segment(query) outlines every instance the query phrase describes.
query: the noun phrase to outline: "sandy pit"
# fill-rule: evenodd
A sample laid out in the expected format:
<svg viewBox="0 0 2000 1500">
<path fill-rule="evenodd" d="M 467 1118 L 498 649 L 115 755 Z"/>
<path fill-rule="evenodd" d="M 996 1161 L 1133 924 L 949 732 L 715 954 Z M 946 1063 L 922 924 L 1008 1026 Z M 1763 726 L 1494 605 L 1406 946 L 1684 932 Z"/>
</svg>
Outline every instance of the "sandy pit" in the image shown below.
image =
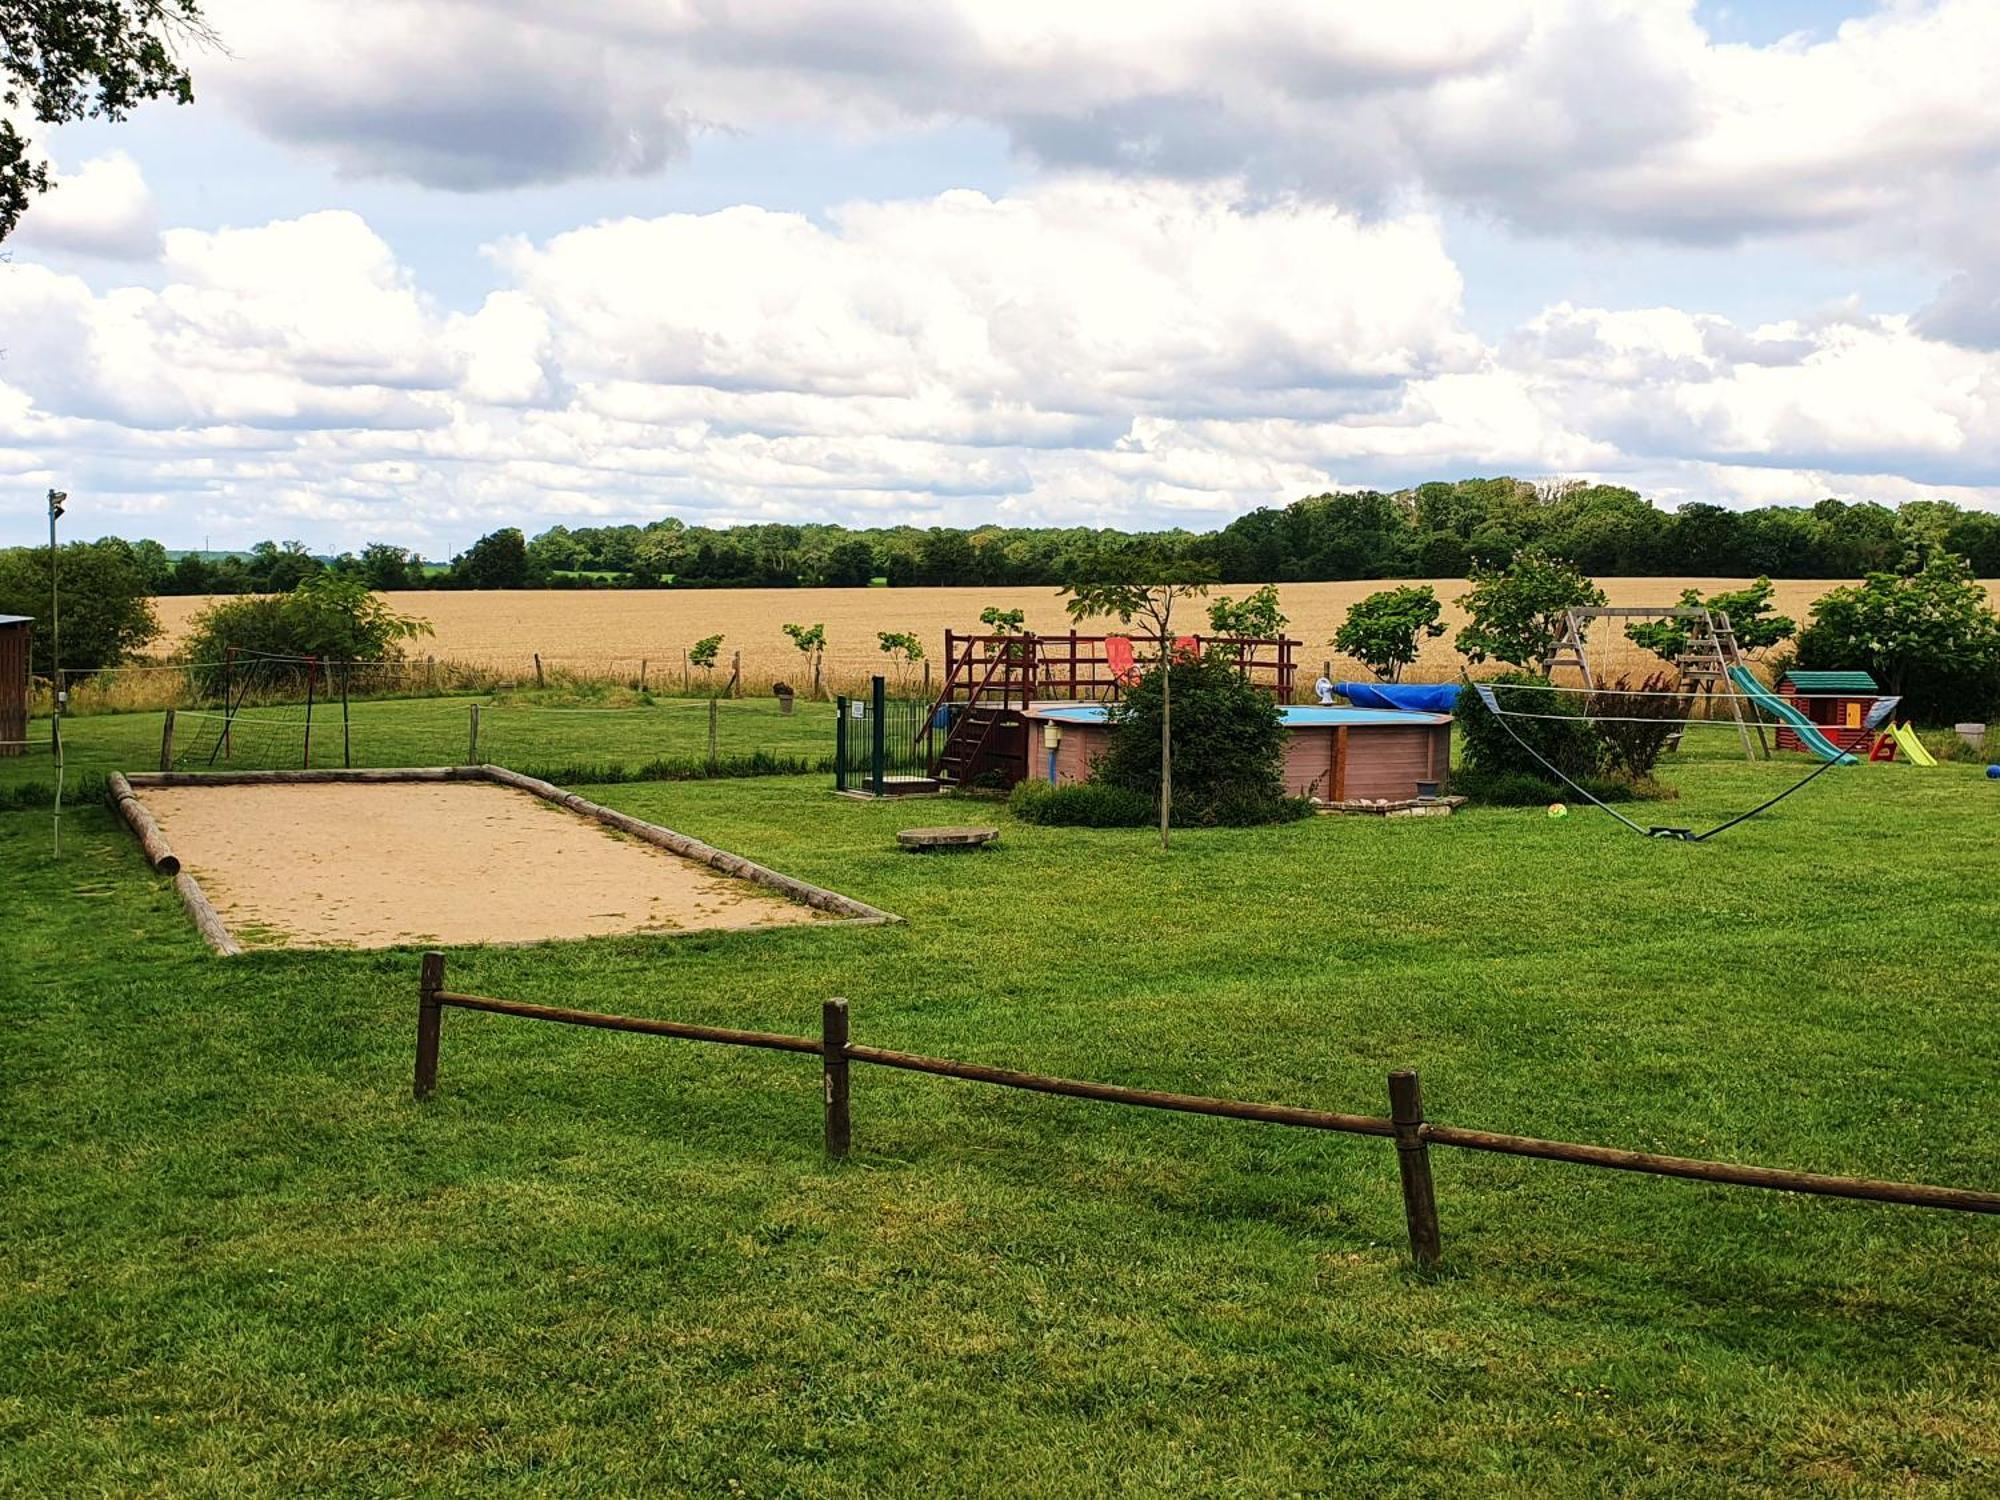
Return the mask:
<svg viewBox="0 0 2000 1500">
<path fill-rule="evenodd" d="M 739 928 L 825 920 L 825 914 L 750 882 L 729 876 L 511 788 L 476 782 L 146 788 L 143 798 L 186 870 L 193 875 L 238 940 L 248 947 L 516 943 L 617 934 Z"/>
</svg>

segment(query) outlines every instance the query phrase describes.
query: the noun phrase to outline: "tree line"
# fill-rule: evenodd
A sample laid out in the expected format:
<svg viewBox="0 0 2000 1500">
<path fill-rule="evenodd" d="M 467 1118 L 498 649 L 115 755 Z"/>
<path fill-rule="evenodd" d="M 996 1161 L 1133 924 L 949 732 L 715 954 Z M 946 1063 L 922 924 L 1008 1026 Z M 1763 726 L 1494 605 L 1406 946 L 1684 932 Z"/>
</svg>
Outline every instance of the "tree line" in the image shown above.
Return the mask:
<svg viewBox="0 0 2000 1500">
<path fill-rule="evenodd" d="M 762 524 L 710 529 L 669 517 L 642 525 L 550 528 L 533 536 L 508 526 L 484 536 L 445 565 L 384 542 L 323 559 L 296 542 L 262 542 L 244 555 L 171 554 L 150 540 L 130 544 L 153 593 L 281 593 L 322 569 L 382 590 L 434 588 L 671 587 L 1052 586 L 1093 574 L 1195 569 L 1223 583 L 1466 576 L 1476 567 L 1506 566 L 1523 549 L 1542 548 L 1596 575 L 1847 578 L 1895 568 L 1912 551 L 1942 549 L 1963 556 L 1980 577 L 2000 576 L 2000 516 L 1933 499 L 1888 506 L 1827 499 L 1812 505 L 1733 510 L 1702 502 L 1664 511 L 1630 488 L 1583 483 L 1543 484 L 1498 478 L 1429 483 L 1396 492 L 1359 491 L 1325 494 L 1255 510 L 1214 531 L 1131 532 L 1087 527 L 851 528 L 824 524 Z"/>
</svg>

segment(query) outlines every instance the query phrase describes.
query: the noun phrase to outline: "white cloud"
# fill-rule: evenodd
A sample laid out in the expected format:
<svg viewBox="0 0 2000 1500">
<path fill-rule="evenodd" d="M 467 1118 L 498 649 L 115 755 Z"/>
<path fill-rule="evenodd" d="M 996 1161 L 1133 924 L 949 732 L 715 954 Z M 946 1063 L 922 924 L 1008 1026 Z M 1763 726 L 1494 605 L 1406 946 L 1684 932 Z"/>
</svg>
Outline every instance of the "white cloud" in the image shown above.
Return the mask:
<svg viewBox="0 0 2000 1500">
<path fill-rule="evenodd" d="M 138 164 L 121 151 L 90 159 L 71 172 L 53 167 L 54 185 L 49 192 L 35 199 L 12 240 L 32 249 L 64 251 L 117 260 L 148 260 L 160 253 L 158 210 Z"/>
<path fill-rule="evenodd" d="M 214 16 L 236 59 L 208 70 L 213 91 L 275 137 L 328 152 L 343 168 L 459 189 L 658 171 L 704 133 L 785 123 L 868 133 L 963 119 L 997 126 L 1028 156 L 1051 167 L 1235 181 L 1357 205 L 1393 205 L 1411 194 L 1484 209 L 1517 226 L 1706 242 L 1777 233 L 1841 234 L 1951 259 L 1965 233 L 2000 252 L 2000 234 L 1986 208 L 2000 182 L 1999 7 L 1986 0 L 1891 3 L 1814 44 L 1719 45 L 1697 24 L 1691 0 L 1408 0 L 1396 5 L 1326 5 L 1320 0 L 1012 0 L 766 0 L 744 5 L 617 0 L 584 8 L 548 0 L 298 0 L 285 6 L 222 0 Z"/>
<path fill-rule="evenodd" d="M 494 248 L 506 284 L 469 316 L 441 312 L 368 224 L 347 211 L 163 239 L 160 285 L 108 288 L 29 263 L 0 271 L 0 467 L 8 503 L 59 475 L 71 491 L 169 537 L 297 532 L 349 546 L 378 535 L 445 552 L 497 524 L 599 516 L 1202 524 L 1327 488 L 1480 472 L 1606 475 L 1674 499 L 1811 499 L 1830 491 L 1904 498 L 1921 486 L 1977 503 L 2000 504 L 2000 356 L 1939 340 L 1918 321 L 1841 308 L 1753 327 L 1675 308 L 1552 306 L 1493 345 L 1468 334 L 1459 317 L 1460 277 L 1426 215 L 1361 220 L 1308 199 L 1246 200 L 1217 186 L 1099 177 L 1056 180 L 999 200 L 972 193 L 845 206 L 822 223 L 754 208 L 606 223 Z"/>
</svg>

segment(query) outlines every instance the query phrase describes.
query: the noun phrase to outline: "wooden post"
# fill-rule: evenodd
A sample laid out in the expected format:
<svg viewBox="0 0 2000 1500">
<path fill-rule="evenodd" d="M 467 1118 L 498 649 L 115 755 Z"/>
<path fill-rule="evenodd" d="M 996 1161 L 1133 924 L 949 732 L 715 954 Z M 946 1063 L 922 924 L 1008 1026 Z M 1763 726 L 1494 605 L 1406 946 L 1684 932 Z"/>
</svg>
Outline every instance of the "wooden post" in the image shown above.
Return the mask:
<svg viewBox="0 0 2000 1500">
<path fill-rule="evenodd" d="M 719 712 L 719 699 L 712 696 L 709 701 L 708 710 L 708 761 L 711 774 L 719 768 L 718 716 Z"/>
<path fill-rule="evenodd" d="M 1424 1119 L 1419 1076 L 1413 1069 L 1390 1072 L 1388 1083 L 1411 1255 L 1420 1270 L 1434 1270 L 1440 1259 L 1439 1226 L 1428 1149 L 1422 1133 Z"/>
<path fill-rule="evenodd" d="M 225 657 L 223 665 L 223 724 L 220 737 L 221 751 L 224 760 L 232 757 L 231 733 L 233 712 L 232 705 L 233 665 L 236 648 L 232 646 L 225 649 Z M 212 753 L 210 759 L 211 765 L 214 758 Z"/>
<path fill-rule="evenodd" d="M 435 693 L 437 687 L 436 658 L 433 654 L 427 656 L 427 691 Z"/>
<path fill-rule="evenodd" d="M 480 765 L 479 748 L 480 707 L 476 702 L 469 706 L 469 732 L 467 765 Z"/>
<path fill-rule="evenodd" d="M 834 998 L 822 1002 L 822 1042 L 824 1101 L 824 1145 L 827 1158 L 838 1161 L 848 1157 L 851 1143 L 850 1095 L 850 1066 L 847 1052 L 849 1033 L 848 1005 L 846 999 Z"/>
<path fill-rule="evenodd" d="M 820 653 L 815 653 L 813 659 L 813 689 L 812 696 L 815 702 L 822 698 L 822 681 L 821 677 L 822 657 Z"/>
<path fill-rule="evenodd" d="M 732 674 L 729 686 L 729 694 L 732 698 L 741 696 L 741 652 L 738 650 L 732 653 Z"/>
<path fill-rule="evenodd" d="M 174 709 L 168 708 L 164 713 L 159 769 L 164 772 L 173 770 L 173 752 L 176 714 Z"/>
<path fill-rule="evenodd" d="M 340 670 L 341 700 L 343 743 L 343 768 L 351 768 L 351 741 L 348 678 L 349 674 L 347 665 L 343 664 Z"/>
<path fill-rule="evenodd" d="M 545 682 L 542 663 L 538 651 L 533 656 L 535 674 L 538 689 L 545 687 Z"/>
<path fill-rule="evenodd" d="M 639 692 L 646 692 L 647 682 L 648 659 L 642 657 L 638 683 Z"/>
<path fill-rule="evenodd" d="M 445 959 L 441 952 L 431 951 L 424 954 L 421 962 L 420 995 L 413 1097 L 420 1101 L 434 1092 L 436 1086 L 442 1009 L 436 997 L 443 987 Z"/>
<path fill-rule="evenodd" d="M 922 663 L 922 697 L 927 704 L 931 701 L 931 662 L 927 656 Z"/>
<path fill-rule="evenodd" d="M 690 676 L 690 665 L 687 651 L 683 650 L 683 661 L 682 684 L 683 696 L 687 695 L 691 691 Z"/>
</svg>

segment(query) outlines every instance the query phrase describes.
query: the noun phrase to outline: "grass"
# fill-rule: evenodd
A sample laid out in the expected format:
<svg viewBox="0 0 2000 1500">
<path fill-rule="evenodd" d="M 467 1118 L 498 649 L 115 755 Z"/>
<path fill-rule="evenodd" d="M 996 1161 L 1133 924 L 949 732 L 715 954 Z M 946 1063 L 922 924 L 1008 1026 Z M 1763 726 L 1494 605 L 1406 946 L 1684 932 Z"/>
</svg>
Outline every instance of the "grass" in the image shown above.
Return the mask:
<svg viewBox="0 0 2000 1500">
<path fill-rule="evenodd" d="M 1991 1493 L 2000 1474 L 2000 1244 L 1990 1220 L 1434 1152 L 1448 1268 L 1429 1280 L 1406 1268 L 1393 1154 L 1388 1145 L 1022 1095 L 858 1068 L 853 1161 L 822 1162 L 816 1070 L 808 1060 L 448 1013 L 438 1097 L 409 1102 L 417 955 L 284 951 L 213 961 L 123 831 L 90 806 L 67 818 L 62 861 L 49 858 L 45 814 L 0 814 L 7 1233 L 0 1313 L 0 1492 L 31 1494 L 1426 1494 Z M 623 785 L 586 793 L 903 914 L 905 925 L 451 952 L 452 985 L 534 1001 L 809 1033 L 824 995 L 849 996 L 856 1041 L 1138 1085 L 1379 1112 L 1390 1067 L 1420 1066 L 1432 1115 L 1452 1123 L 1804 1168 L 1990 1187 L 2000 1183 L 1994 1104 L 2000 791 L 1970 766 L 1835 771 L 1769 815 L 1707 846 L 1652 844 L 1593 816 L 1482 810 L 1445 820 L 1322 819 L 1264 831 L 1182 832 L 1164 857 L 1146 832 L 1006 827 L 993 852 L 922 859 L 893 851 L 893 831 L 950 810 L 835 801 L 820 778 Z M 1669 763 L 1689 821 L 1750 805 L 1788 769 L 1715 758 Z"/>
<path fill-rule="evenodd" d="M 480 704 L 478 754 L 487 761 L 569 782 L 668 779 L 708 773 L 708 700 L 530 690 L 496 696 L 353 700 L 344 737 L 339 703 L 315 708 L 309 754 L 315 767 L 459 764 L 471 751 L 469 706 Z M 774 699 L 744 699 L 717 701 L 717 770 L 724 775 L 831 769 L 835 746 L 834 705 L 802 700 L 785 716 Z M 292 769 L 308 759 L 303 705 L 244 709 L 232 728 L 230 757 L 212 756 L 220 721 L 213 713 L 177 712 L 175 744 L 184 769 Z M 91 714 L 64 720 L 67 796 L 95 797 L 109 769 L 157 769 L 161 745 L 163 713 Z M 0 804 L 45 805 L 55 781 L 47 722 L 30 721 L 31 754 L 0 761 Z"/>
</svg>

